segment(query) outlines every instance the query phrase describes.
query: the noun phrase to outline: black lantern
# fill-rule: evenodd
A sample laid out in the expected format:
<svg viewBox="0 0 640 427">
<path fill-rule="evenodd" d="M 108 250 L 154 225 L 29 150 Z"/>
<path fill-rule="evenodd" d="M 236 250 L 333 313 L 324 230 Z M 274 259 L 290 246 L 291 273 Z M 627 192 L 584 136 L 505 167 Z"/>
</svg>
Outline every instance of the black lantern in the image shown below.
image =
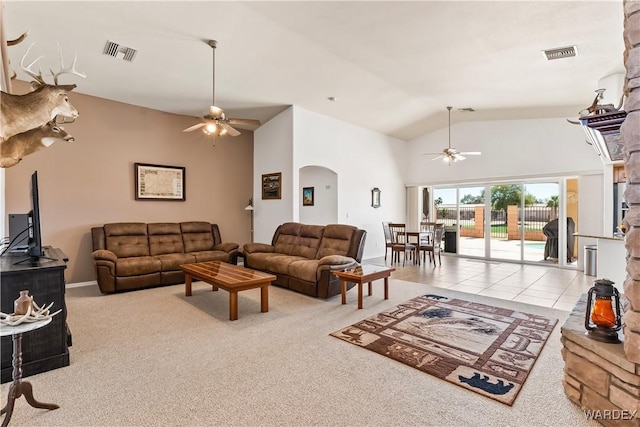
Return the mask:
<svg viewBox="0 0 640 427">
<path fill-rule="evenodd" d="M 612 285 L 615 283 L 607 279 L 600 279 L 595 281 L 594 285 L 588 292 L 587 305 L 585 315 L 585 327 L 588 331 L 587 336 L 595 340 L 608 343 L 620 343 L 617 332 L 622 328 L 621 321 L 619 294 L 616 288 Z"/>
</svg>

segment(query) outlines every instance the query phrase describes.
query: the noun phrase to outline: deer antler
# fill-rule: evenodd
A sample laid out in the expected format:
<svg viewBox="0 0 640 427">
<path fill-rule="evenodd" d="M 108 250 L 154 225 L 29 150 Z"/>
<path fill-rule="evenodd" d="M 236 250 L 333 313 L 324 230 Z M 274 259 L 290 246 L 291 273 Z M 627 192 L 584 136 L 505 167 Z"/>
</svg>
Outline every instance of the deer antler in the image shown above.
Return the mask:
<svg viewBox="0 0 640 427">
<path fill-rule="evenodd" d="M 60 72 L 54 73 L 50 68 L 50 71 L 54 79 L 54 83 L 57 87 L 58 83 L 58 77 L 65 73 L 69 73 L 86 79 L 86 75 L 79 72 L 75 69 L 76 64 L 77 60 L 77 53 L 74 57 L 74 59 L 70 67 L 65 68 L 63 63 L 63 59 L 61 47 L 58 42 L 58 49 L 60 61 Z"/>
<path fill-rule="evenodd" d="M 31 68 L 34 64 L 45 56 L 40 56 L 33 61 L 27 66 L 24 65 L 24 62 L 31 49 L 35 43 L 32 43 L 27 50 L 23 56 L 21 60 L 20 65 L 21 69 L 27 74 L 33 78 L 39 83 L 43 85 L 46 84 L 42 75 L 42 70 L 37 75 Z"/>
<path fill-rule="evenodd" d="M 28 28 L 28 30 L 21 34 L 20 36 L 13 40 L 8 40 L 7 42 L 7 46 L 12 46 L 21 43 L 27 36 L 30 30 Z"/>
</svg>

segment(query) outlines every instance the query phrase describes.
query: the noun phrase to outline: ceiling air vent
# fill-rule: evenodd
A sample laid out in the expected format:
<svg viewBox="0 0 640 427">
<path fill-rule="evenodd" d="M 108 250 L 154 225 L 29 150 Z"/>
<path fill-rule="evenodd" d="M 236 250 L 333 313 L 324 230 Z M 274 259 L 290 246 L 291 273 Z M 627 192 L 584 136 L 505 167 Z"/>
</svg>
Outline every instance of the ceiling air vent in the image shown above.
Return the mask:
<svg viewBox="0 0 640 427">
<path fill-rule="evenodd" d="M 118 44 L 118 43 L 107 41 L 103 50 L 103 54 L 111 56 L 116 58 L 120 58 L 127 61 L 132 62 L 137 54 L 137 50 L 124 46 Z"/>
<path fill-rule="evenodd" d="M 543 52 L 547 60 L 552 60 L 577 56 L 577 46 L 567 46 L 569 47 L 564 47 L 545 50 Z"/>
</svg>

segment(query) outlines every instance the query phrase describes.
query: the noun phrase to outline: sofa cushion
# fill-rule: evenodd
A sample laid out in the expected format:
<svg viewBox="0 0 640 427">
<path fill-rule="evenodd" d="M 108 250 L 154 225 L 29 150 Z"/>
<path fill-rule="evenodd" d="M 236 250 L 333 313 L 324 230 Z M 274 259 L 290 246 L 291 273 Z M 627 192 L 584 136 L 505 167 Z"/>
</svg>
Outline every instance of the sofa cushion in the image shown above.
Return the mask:
<svg viewBox="0 0 640 427">
<path fill-rule="evenodd" d="M 150 255 L 155 255 L 179 253 L 184 253 L 184 248 L 180 225 L 176 223 L 150 223 L 147 228 L 149 237 L 149 245 Z"/>
<path fill-rule="evenodd" d="M 214 238 L 212 232 L 211 224 L 207 222 L 186 222 L 180 224 L 184 246 L 184 251 L 188 253 L 191 252 L 205 251 L 212 250 L 215 245 Z"/>
<path fill-rule="evenodd" d="M 289 275 L 292 277 L 309 282 L 315 282 L 319 279 L 318 274 L 318 266 L 319 260 L 300 260 L 291 262 L 289 266 Z"/>
<path fill-rule="evenodd" d="M 276 236 L 275 235 L 273 245 L 275 250 L 274 251 L 281 254 L 292 255 L 298 244 L 298 237 L 303 224 L 291 222 L 282 224 L 278 229 Z"/>
<path fill-rule="evenodd" d="M 179 265 L 185 264 L 192 263 L 196 262 L 196 258 L 193 254 L 177 253 L 172 253 L 170 254 L 162 254 L 157 256 L 161 263 L 161 271 L 165 272 L 175 270 L 181 270 Z"/>
<path fill-rule="evenodd" d="M 153 273 L 161 271 L 161 262 L 157 257 L 145 256 L 135 256 L 137 257 L 119 258 L 116 262 L 116 276 L 134 276 Z"/>
<path fill-rule="evenodd" d="M 289 273 L 289 267 L 292 262 L 299 261 L 303 261 L 308 259 L 306 258 L 297 256 L 280 254 L 280 255 L 269 257 L 266 262 L 267 268 L 271 272 L 279 274 L 288 275 Z"/>
<path fill-rule="evenodd" d="M 347 256 L 352 243 L 353 236 L 357 229 L 356 227 L 342 224 L 330 224 L 325 227 L 324 232 L 316 258 L 320 259 L 325 256 L 332 255 L 340 255 Z"/>
<path fill-rule="evenodd" d="M 323 226 L 315 225 L 302 225 L 299 236 L 294 240 L 295 244 L 291 251 L 291 255 L 301 256 L 310 259 L 315 259 L 321 240 L 323 234 L 324 228 Z"/>
<path fill-rule="evenodd" d="M 119 258 L 146 256 L 150 256 L 147 232 L 147 224 L 143 223 L 113 223 L 104 225 L 105 235 L 106 249 L 111 251 Z"/>
<path fill-rule="evenodd" d="M 196 262 L 219 261 L 225 262 L 229 262 L 232 256 L 228 252 L 217 250 L 213 250 L 209 251 L 201 251 L 188 253 L 195 257 Z"/>
<path fill-rule="evenodd" d="M 282 254 L 271 252 L 258 252 L 256 253 L 245 253 L 246 263 L 250 268 L 260 270 L 268 271 L 268 260 L 273 257 L 282 256 Z"/>
</svg>

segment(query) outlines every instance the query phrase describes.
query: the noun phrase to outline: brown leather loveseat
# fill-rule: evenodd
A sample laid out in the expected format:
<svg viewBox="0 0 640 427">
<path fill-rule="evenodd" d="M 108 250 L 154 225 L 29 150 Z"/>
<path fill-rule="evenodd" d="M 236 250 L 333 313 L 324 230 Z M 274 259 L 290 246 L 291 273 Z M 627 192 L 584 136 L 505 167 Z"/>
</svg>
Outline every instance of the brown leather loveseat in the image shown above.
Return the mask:
<svg viewBox="0 0 640 427">
<path fill-rule="evenodd" d="M 361 262 L 365 243 L 366 231 L 349 225 L 331 224 L 324 226 L 289 222 L 281 225 L 276 229 L 271 244 L 249 243 L 244 245 L 245 266 L 252 269 L 268 272 L 277 276 L 273 284 L 300 292 L 308 295 L 325 299 L 341 293 L 339 278 L 333 275 L 332 271 L 353 267 Z"/>
<path fill-rule="evenodd" d="M 93 255 L 98 284 L 102 293 L 112 293 L 156 286 L 184 283 L 184 274 L 180 268 L 181 264 L 209 261 L 221 261 L 236 264 L 239 244 L 235 243 L 222 243 L 218 225 L 209 223 L 193 221 L 177 223 L 139 223 L 135 222 L 113 223 L 91 229 L 93 245 Z"/>
</svg>

